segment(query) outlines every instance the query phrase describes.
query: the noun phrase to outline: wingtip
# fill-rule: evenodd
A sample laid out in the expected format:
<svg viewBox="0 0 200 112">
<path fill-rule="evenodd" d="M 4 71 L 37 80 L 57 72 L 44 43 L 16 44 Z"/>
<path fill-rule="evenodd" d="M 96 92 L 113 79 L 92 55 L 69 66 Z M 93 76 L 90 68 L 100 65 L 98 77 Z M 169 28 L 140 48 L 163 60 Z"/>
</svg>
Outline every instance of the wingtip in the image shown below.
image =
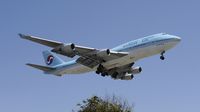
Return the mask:
<svg viewBox="0 0 200 112">
<path fill-rule="evenodd" d="M 18 36 L 19 34 L 20 38 L 24 39 L 28 39 L 29 37 L 29 35 L 27 35 L 19 33 Z"/>
<path fill-rule="evenodd" d="M 25 38 L 25 35 L 20 33 L 18 34 L 20 37 L 21 38 Z"/>
<path fill-rule="evenodd" d="M 31 64 L 29 63 L 27 63 L 24 65 L 31 66 Z"/>
</svg>

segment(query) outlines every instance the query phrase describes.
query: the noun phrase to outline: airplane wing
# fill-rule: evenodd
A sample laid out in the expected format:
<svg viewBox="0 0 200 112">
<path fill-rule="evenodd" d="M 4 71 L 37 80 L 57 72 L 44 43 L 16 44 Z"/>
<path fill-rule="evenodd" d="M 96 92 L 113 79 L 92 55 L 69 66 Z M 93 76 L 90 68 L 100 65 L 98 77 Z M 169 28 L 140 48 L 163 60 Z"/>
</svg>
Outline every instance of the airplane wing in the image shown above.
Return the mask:
<svg viewBox="0 0 200 112">
<path fill-rule="evenodd" d="M 128 55 L 128 53 L 126 52 L 118 52 L 107 49 L 104 49 L 102 50 L 89 47 L 79 46 L 72 43 L 68 43 L 68 44 L 63 43 L 51 40 L 49 40 L 37 37 L 20 34 L 19 35 L 21 38 L 29 40 L 46 46 L 53 48 L 51 51 L 65 56 L 73 58 L 73 57 L 77 55 L 80 56 L 77 60 L 77 63 L 79 63 L 88 67 L 93 68 L 99 64 L 101 63 L 115 59 Z"/>
<path fill-rule="evenodd" d="M 89 67 L 92 68 L 96 66 L 101 63 L 109 61 L 115 59 L 128 55 L 128 53 L 124 52 L 119 52 L 111 51 L 108 49 L 99 50 L 97 49 L 93 51 L 86 53 L 82 53 L 78 51 L 82 51 L 78 49 L 77 51 L 78 53 L 76 54 L 80 56 L 77 60 L 76 62 Z"/>
<path fill-rule="evenodd" d="M 21 34 L 18 35 L 23 39 L 26 39 L 37 43 L 42 44 L 46 46 L 54 48 L 63 44 L 63 43 L 55 41 L 45 39 L 37 37 L 27 35 Z"/>
</svg>

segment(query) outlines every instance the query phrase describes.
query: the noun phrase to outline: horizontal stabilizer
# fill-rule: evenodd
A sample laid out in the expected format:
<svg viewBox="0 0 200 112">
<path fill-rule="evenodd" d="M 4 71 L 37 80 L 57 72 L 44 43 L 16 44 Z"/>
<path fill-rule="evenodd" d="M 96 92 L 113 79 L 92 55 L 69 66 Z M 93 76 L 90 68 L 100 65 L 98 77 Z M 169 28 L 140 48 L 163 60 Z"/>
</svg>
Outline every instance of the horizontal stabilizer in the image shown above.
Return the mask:
<svg viewBox="0 0 200 112">
<path fill-rule="evenodd" d="M 45 66 L 33 64 L 27 63 L 26 65 L 30 66 L 37 69 L 41 70 L 47 72 L 45 71 L 50 71 L 56 69 L 54 68 Z"/>
<path fill-rule="evenodd" d="M 63 45 L 63 43 L 51 40 L 41 38 L 27 35 L 21 34 L 18 35 L 23 39 L 26 39 L 40 44 L 50 47 L 54 48 L 59 46 L 62 45 Z"/>
</svg>

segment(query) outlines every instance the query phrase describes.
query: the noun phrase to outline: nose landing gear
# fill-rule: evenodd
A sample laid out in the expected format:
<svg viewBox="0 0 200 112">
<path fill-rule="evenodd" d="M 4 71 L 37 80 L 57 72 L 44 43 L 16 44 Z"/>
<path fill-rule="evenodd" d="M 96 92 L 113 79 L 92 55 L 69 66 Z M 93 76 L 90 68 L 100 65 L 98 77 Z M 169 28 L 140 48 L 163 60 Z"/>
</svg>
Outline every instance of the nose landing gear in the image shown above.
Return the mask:
<svg viewBox="0 0 200 112">
<path fill-rule="evenodd" d="M 163 60 L 165 59 L 164 55 L 165 51 L 162 51 L 161 54 L 160 59 Z"/>
</svg>

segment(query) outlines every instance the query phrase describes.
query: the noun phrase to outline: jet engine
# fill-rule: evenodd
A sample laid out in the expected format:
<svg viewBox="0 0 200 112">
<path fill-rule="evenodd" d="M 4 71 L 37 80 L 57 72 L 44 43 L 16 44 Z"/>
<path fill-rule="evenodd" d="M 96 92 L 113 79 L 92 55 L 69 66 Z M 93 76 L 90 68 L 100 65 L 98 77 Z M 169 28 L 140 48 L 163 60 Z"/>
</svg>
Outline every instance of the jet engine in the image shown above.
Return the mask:
<svg viewBox="0 0 200 112">
<path fill-rule="evenodd" d="M 142 69 L 141 67 L 132 67 L 130 72 L 128 73 L 135 74 L 139 73 L 143 70 Z"/>
<path fill-rule="evenodd" d="M 101 57 L 105 56 L 110 55 L 110 50 L 108 49 L 105 49 L 101 50 L 101 51 L 96 54 Z"/>
<path fill-rule="evenodd" d="M 75 44 L 71 43 L 72 44 L 65 44 L 57 47 L 52 50 L 52 52 L 55 52 L 60 54 L 65 55 L 72 58 L 76 55 L 75 52 Z"/>
<path fill-rule="evenodd" d="M 123 80 L 129 80 L 133 79 L 134 75 L 133 77 L 133 74 L 130 74 L 126 72 L 125 75 L 120 79 Z"/>
</svg>

